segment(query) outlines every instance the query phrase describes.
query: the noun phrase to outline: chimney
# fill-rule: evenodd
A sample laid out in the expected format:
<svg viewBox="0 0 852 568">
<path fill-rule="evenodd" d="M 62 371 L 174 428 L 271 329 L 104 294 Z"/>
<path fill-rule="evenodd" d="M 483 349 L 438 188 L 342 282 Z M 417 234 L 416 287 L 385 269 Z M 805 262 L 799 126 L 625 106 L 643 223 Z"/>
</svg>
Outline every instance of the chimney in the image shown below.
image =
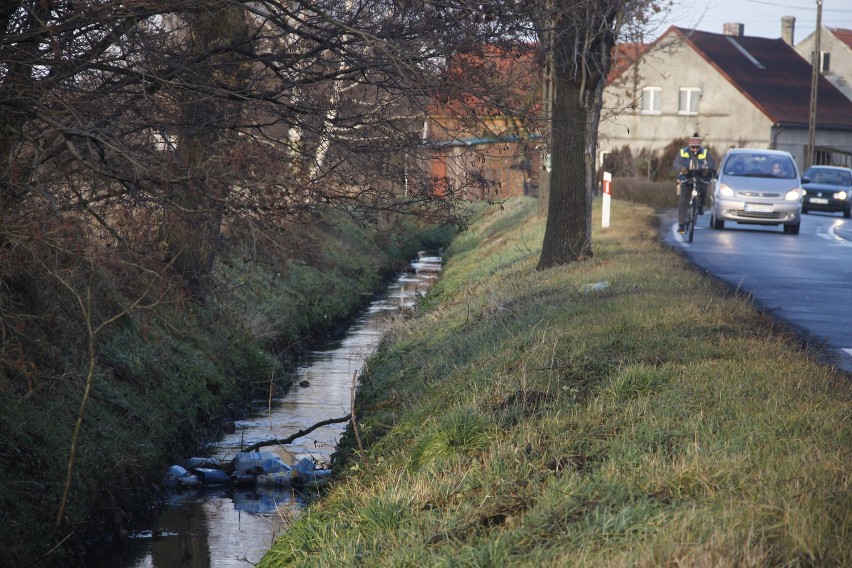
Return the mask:
<svg viewBox="0 0 852 568">
<path fill-rule="evenodd" d="M 744 35 L 744 24 L 740 23 L 723 23 L 723 34 L 728 36 L 741 37 Z"/>
<path fill-rule="evenodd" d="M 794 46 L 794 39 L 795 17 L 791 16 L 783 16 L 781 19 L 781 37 L 785 42 L 791 46 Z"/>
</svg>

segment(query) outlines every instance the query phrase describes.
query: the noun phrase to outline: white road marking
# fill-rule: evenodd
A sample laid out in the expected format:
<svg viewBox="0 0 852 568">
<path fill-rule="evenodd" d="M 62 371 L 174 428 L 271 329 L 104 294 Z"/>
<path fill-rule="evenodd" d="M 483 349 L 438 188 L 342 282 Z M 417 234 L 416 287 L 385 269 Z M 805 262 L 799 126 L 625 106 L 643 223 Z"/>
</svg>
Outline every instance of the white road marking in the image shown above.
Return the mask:
<svg viewBox="0 0 852 568">
<path fill-rule="evenodd" d="M 852 246 L 852 241 L 845 239 L 836 233 L 836 230 L 844 224 L 844 222 L 839 220 L 829 227 L 821 227 L 817 230 L 816 235 L 821 238 L 831 241 L 842 246 Z"/>
</svg>

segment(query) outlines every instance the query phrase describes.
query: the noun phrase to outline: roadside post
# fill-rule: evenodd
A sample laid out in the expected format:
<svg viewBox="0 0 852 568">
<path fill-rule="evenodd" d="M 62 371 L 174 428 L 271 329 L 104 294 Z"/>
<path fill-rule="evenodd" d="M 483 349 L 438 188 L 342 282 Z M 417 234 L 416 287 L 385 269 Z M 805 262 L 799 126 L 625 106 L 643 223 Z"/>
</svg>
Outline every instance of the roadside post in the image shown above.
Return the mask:
<svg viewBox="0 0 852 568">
<path fill-rule="evenodd" d="M 602 195 L 602 227 L 607 229 L 610 225 L 610 214 L 611 188 L 612 176 L 610 172 L 603 172 Z"/>
</svg>

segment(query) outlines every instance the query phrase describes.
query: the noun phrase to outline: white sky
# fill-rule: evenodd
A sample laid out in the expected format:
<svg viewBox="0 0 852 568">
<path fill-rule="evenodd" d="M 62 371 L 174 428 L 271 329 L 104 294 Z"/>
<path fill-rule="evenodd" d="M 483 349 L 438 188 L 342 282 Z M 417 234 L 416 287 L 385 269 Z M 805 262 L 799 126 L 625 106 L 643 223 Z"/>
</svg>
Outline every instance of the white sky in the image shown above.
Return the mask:
<svg viewBox="0 0 852 568">
<path fill-rule="evenodd" d="M 815 30 L 817 17 L 817 0 L 674 0 L 674 6 L 655 36 L 660 34 L 672 25 L 722 34 L 724 23 L 744 23 L 744 35 L 777 38 L 781 37 L 781 16 L 795 16 L 794 43 L 798 44 Z M 852 0 L 822 0 L 822 25 L 829 27 L 852 29 Z"/>
</svg>

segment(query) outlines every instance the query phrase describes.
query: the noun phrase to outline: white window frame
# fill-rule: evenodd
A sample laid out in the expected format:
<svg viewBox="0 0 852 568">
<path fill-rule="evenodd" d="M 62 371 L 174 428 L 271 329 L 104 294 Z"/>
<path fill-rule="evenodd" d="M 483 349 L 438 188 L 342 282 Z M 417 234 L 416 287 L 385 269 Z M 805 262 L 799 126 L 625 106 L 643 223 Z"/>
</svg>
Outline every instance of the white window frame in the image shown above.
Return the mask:
<svg viewBox="0 0 852 568">
<path fill-rule="evenodd" d="M 683 115 L 698 115 L 698 105 L 701 94 L 701 88 L 697 87 L 681 87 L 679 90 L 678 105 L 678 114 Z"/>
<path fill-rule="evenodd" d="M 661 97 L 662 87 L 650 86 L 642 89 L 640 101 L 640 112 L 643 114 L 661 114 Z"/>
</svg>

